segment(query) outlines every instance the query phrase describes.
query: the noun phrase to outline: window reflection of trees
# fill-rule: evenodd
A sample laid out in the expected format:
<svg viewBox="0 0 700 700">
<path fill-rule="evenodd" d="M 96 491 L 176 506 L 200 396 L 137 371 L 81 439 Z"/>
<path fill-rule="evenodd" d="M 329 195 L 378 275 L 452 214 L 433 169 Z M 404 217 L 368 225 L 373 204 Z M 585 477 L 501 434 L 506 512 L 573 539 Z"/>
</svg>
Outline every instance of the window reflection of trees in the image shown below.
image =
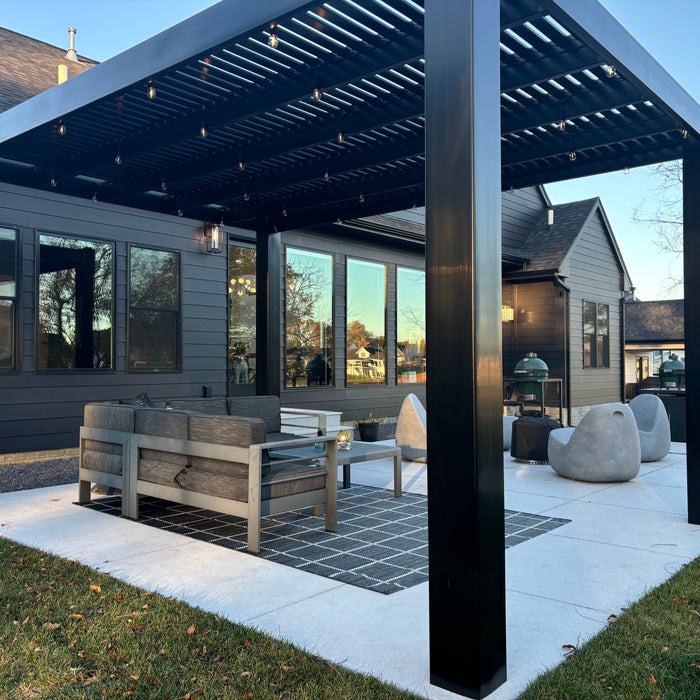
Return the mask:
<svg viewBox="0 0 700 700">
<path fill-rule="evenodd" d="M 256 367 L 256 282 L 256 248 L 233 245 L 229 245 L 229 348 L 228 355 L 229 383 L 233 385 L 253 383 L 255 379 Z"/>
<path fill-rule="evenodd" d="M 347 263 L 347 276 L 346 383 L 351 384 L 382 384 L 386 382 L 385 308 L 386 302 L 386 266 L 381 264 L 349 259 Z"/>
<path fill-rule="evenodd" d="M 321 386 L 333 384 L 333 330 L 332 321 L 333 259 L 330 255 L 287 249 L 286 323 L 286 387 Z"/>
<path fill-rule="evenodd" d="M 129 368 L 134 369 L 176 369 L 179 361 L 179 320 L 180 286 L 179 257 L 177 253 L 131 246 L 130 251 L 130 282 L 129 297 L 130 303 L 129 326 Z"/>
<path fill-rule="evenodd" d="M 14 349 L 14 310 L 16 294 L 15 274 L 16 258 L 16 231 L 14 230 L 0 228 L 0 369 L 11 369 L 15 366 Z"/>
<path fill-rule="evenodd" d="M 39 316 L 39 367 L 52 369 L 91 368 L 112 368 L 112 302 L 113 250 L 112 245 L 51 235 L 40 235 Z"/>
<path fill-rule="evenodd" d="M 402 383 L 422 383 L 426 381 L 426 346 L 425 323 L 425 271 L 398 267 L 397 272 L 397 382 Z"/>
</svg>

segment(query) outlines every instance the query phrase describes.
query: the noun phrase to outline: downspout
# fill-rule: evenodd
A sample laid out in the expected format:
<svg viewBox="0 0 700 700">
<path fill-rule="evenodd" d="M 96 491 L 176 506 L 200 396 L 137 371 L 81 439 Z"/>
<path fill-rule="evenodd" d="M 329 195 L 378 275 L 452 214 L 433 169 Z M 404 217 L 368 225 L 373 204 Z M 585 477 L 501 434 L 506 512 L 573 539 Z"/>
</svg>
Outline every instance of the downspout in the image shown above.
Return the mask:
<svg viewBox="0 0 700 700">
<path fill-rule="evenodd" d="M 553 282 L 555 286 L 561 287 L 564 291 L 564 369 L 565 373 L 564 382 L 566 397 L 565 405 L 567 418 L 566 423 L 569 427 L 571 424 L 571 393 L 570 370 L 570 289 L 557 272 L 553 277 Z"/>
<path fill-rule="evenodd" d="M 626 397 L 626 368 L 625 345 L 625 303 L 624 292 L 620 302 L 620 356 L 621 370 L 620 374 L 621 388 L 621 402 L 625 403 Z"/>
</svg>

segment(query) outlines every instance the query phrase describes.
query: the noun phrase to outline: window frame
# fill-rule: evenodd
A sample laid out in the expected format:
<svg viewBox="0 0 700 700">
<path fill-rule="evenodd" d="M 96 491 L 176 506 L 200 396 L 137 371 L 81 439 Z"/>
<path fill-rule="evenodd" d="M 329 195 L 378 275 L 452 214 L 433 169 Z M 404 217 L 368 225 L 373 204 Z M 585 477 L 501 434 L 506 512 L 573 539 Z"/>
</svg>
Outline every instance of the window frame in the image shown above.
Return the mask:
<svg viewBox="0 0 700 700">
<path fill-rule="evenodd" d="M 183 328 L 182 317 L 183 301 L 182 278 L 182 256 L 179 250 L 163 247 L 158 247 L 135 243 L 128 243 L 127 248 L 126 301 L 126 341 L 125 372 L 131 374 L 173 374 L 182 373 L 183 359 Z M 132 306 L 131 301 L 131 282 L 132 248 L 173 254 L 177 256 L 178 286 L 178 298 L 176 307 L 160 307 Z M 132 308 L 142 311 L 172 311 L 175 315 L 174 367 L 149 367 L 139 368 L 130 366 L 131 322 L 131 314 Z"/>
<path fill-rule="evenodd" d="M 610 369 L 610 304 L 586 300 L 582 300 L 582 363 L 583 369 Z M 585 333 L 586 305 L 589 304 L 593 306 L 594 320 L 594 326 L 593 341 L 591 345 L 590 358 L 589 364 L 586 363 L 586 354 L 585 349 L 587 334 Z M 602 334 L 599 329 L 599 313 L 602 308 L 606 309 L 607 319 L 607 333 Z M 607 343 L 604 343 L 606 357 L 601 360 L 598 356 L 598 343 L 601 338 L 607 338 Z"/>
<path fill-rule="evenodd" d="M 283 274 L 282 287 L 284 294 L 283 317 L 283 331 L 281 360 L 282 368 L 282 390 L 296 393 L 305 390 L 316 391 L 320 390 L 325 391 L 341 388 L 337 381 L 337 371 L 339 359 L 338 346 L 338 332 L 336 320 L 336 298 L 337 260 L 336 255 L 332 252 L 294 243 L 285 243 L 283 257 Z M 286 386 L 287 321 L 288 249 L 305 253 L 328 256 L 331 261 L 331 318 L 333 345 L 333 361 L 331 371 L 332 382 L 326 385 L 295 387 Z M 347 359 L 343 358 L 343 367 Z"/>
<path fill-rule="evenodd" d="M 0 224 L 0 228 L 15 232 L 14 249 L 14 296 L 11 297 L 0 294 L 0 301 L 10 301 L 12 305 L 11 322 L 11 345 L 12 359 L 11 366 L 4 368 L 0 367 L 0 373 L 5 375 L 18 372 L 20 368 L 19 346 L 18 332 L 20 327 L 18 323 L 18 304 L 21 297 L 20 293 L 19 262 L 19 255 L 21 248 L 21 243 L 20 239 L 21 233 L 19 227 L 8 225 Z"/>
<path fill-rule="evenodd" d="M 389 383 L 388 369 L 389 365 L 389 347 L 387 338 L 389 326 L 389 266 L 393 265 L 396 269 L 396 263 L 390 263 L 380 260 L 352 255 L 345 255 L 345 284 L 344 288 L 345 306 L 345 322 L 343 332 L 343 344 L 345 356 L 344 367 L 344 384 L 346 389 L 369 389 L 375 387 L 386 387 L 395 386 L 399 383 L 395 377 L 393 385 Z M 369 384 L 348 382 L 347 334 L 349 317 L 348 310 L 348 294 L 349 264 L 350 260 L 384 267 L 384 336 L 385 372 L 384 381 Z M 394 274 L 394 292 L 396 295 L 396 283 L 397 275 Z"/>
<path fill-rule="evenodd" d="M 92 374 L 96 373 L 113 374 L 117 372 L 116 341 L 117 324 L 116 315 L 116 287 L 117 265 L 116 242 L 96 237 L 75 234 L 62 231 L 55 231 L 38 228 L 35 232 L 34 291 L 35 295 L 34 306 L 35 320 L 34 318 L 35 340 L 34 344 L 35 372 L 43 374 L 77 374 L 81 373 Z M 110 246 L 112 253 L 111 308 L 111 367 L 105 368 L 43 368 L 39 366 L 40 350 L 40 315 L 39 311 L 40 297 L 41 236 L 47 236 L 91 242 Z"/>
</svg>

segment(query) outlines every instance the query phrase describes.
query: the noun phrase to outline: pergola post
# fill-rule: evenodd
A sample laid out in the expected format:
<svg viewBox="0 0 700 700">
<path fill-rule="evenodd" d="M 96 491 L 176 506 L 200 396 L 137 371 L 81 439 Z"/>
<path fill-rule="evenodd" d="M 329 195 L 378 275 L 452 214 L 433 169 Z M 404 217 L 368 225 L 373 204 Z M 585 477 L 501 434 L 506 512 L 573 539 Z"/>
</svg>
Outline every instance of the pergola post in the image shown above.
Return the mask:
<svg viewBox="0 0 700 700">
<path fill-rule="evenodd" d="M 501 229 L 499 3 L 489 0 L 425 0 L 427 300 L 428 376 L 427 380 L 430 578 L 430 659 L 432 684 L 480 699 L 506 680 L 504 515 L 502 425 L 501 274 Z"/>
<path fill-rule="evenodd" d="M 258 223 L 256 234 L 256 336 L 258 340 L 256 348 L 256 394 L 261 395 L 281 395 L 281 369 L 282 365 L 281 348 L 282 344 L 281 333 L 281 278 L 282 256 L 281 233 L 272 230 L 268 221 Z"/>
<path fill-rule="evenodd" d="M 688 522 L 694 524 L 700 524 L 700 442 L 696 437 L 695 429 L 700 423 L 700 407 L 694 399 L 700 390 L 700 277 L 697 270 L 697 265 L 700 259 L 700 141 L 689 135 L 684 144 L 683 159 L 683 208 L 685 327 L 686 379 L 687 484 L 688 512 Z"/>
</svg>

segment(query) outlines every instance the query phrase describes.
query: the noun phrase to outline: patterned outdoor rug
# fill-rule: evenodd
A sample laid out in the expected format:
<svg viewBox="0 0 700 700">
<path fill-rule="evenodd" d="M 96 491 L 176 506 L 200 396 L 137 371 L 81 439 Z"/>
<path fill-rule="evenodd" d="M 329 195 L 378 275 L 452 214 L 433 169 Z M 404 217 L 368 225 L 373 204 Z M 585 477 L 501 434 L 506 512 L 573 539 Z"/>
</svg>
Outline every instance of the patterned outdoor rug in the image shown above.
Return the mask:
<svg viewBox="0 0 700 700">
<path fill-rule="evenodd" d="M 425 496 L 405 492 L 400 498 L 393 498 L 393 491 L 354 484 L 350 489 L 338 489 L 338 533 L 329 533 L 324 531 L 324 518 L 314 516 L 314 507 L 263 518 L 261 529 L 261 553 L 255 556 L 350 584 L 387 594 L 397 592 L 428 580 L 428 561 L 427 500 Z M 236 550 L 245 550 L 247 529 L 244 519 L 148 497 L 140 500 L 140 523 L 152 526 Z M 569 520 L 505 510 L 506 549 L 567 524 Z M 109 496 L 95 500 L 87 507 L 120 516 L 121 497 Z"/>
</svg>

